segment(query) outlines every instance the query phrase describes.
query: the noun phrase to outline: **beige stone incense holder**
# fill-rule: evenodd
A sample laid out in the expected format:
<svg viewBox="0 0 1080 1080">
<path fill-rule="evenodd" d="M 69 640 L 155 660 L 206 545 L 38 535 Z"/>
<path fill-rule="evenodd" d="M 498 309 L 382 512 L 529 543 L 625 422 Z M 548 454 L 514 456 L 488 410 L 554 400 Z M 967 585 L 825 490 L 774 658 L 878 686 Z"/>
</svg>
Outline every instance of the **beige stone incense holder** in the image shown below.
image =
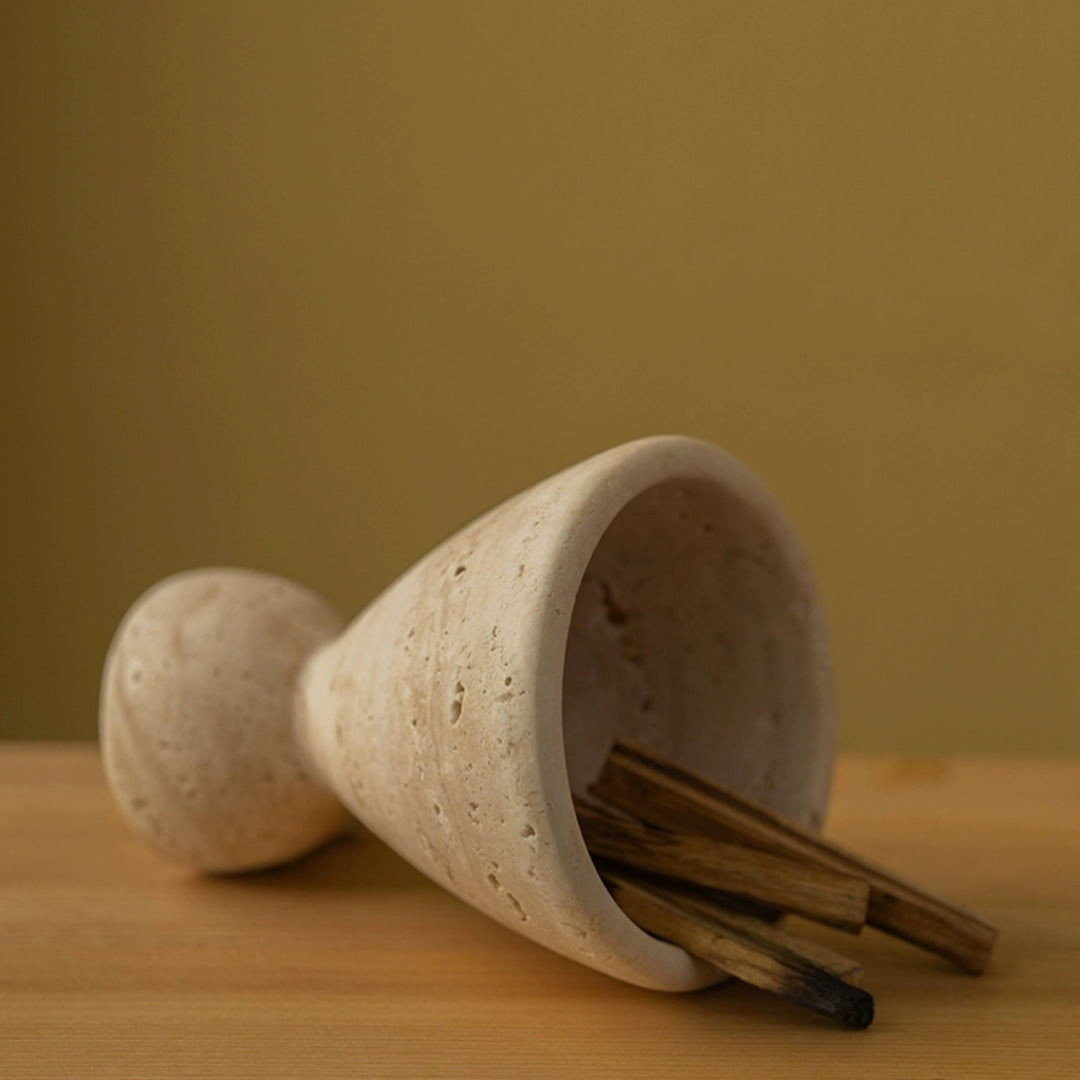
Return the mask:
<svg viewBox="0 0 1080 1080">
<path fill-rule="evenodd" d="M 211 569 L 178 574 L 149 589 L 121 622 L 105 664 L 101 708 L 102 749 L 109 783 L 126 817 L 159 851 L 205 871 L 244 871 L 294 858 L 327 840 L 351 813 L 432 879 L 493 918 L 568 957 L 640 986 L 683 991 L 718 981 L 718 970 L 643 932 L 613 902 L 587 854 L 571 799 L 594 779 L 617 732 L 766 802 L 804 824 L 821 825 L 834 751 L 829 656 L 818 598 L 799 544 L 772 498 L 743 466 L 717 448 L 684 437 L 658 437 L 632 442 L 580 463 L 500 505 L 446 541 L 404 574 L 347 627 L 322 599 L 297 584 L 249 570 Z"/>
</svg>

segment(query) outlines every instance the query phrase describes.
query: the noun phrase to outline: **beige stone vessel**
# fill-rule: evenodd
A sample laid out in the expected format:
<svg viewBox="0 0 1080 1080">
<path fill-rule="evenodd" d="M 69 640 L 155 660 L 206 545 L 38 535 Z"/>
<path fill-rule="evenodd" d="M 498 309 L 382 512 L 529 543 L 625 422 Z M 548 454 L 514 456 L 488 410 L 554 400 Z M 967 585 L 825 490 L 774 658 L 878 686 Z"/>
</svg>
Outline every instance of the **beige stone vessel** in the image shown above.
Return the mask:
<svg viewBox="0 0 1080 1080">
<path fill-rule="evenodd" d="M 214 568 L 178 574 L 151 588 L 127 613 L 110 648 L 102 681 L 101 730 L 105 770 L 120 807 L 132 824 L 161 852 L 206 871 L 245 870 L 292 859 L 323 842 L 352 814 L 431 878 L 488 915 L 557 952 L 633 984 L 683 991 L 718 981 L 718 970 L 644 933 L 610 899 L 585 849 L 571 799 L 594 779 L 617 732 L 749 793 L 814 828 L 822 823 L 833 759 L 833 711 L 828 647 L 819 602 L 801 547 L 777 505 L 746 468 L 715 446 L 676 436 L 642 439 L 595 456 L 510 499 L 451 537 L 403 575 L 347 626 L 322 599 L 297 584 L 254 571 Z"/>
</svg>

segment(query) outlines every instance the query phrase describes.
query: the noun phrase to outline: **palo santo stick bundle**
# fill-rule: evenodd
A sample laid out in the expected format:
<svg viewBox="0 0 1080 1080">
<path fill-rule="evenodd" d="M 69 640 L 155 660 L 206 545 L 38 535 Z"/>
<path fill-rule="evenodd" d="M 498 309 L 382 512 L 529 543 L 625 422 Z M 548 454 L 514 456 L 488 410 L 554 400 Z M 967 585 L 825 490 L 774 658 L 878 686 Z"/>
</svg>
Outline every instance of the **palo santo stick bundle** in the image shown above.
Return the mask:
<svg viewBox="0 0 1080 1080">
<path fill-rule="evenodd" d="M 576 803 L 579 825 L 591 853 L 641 870 L 667 877 L 684 878 L 703 886 L 797 914 L 854 933 L 866 922 L 870 887 L 862 878 L 732 843 L 655 828 L 633 820 L 620 819 L 600 808 L 580 801 Z"/>
<path fill-rule="evenodd" d="M 616 900 L 639 925 L 759 987 L 775 991 L 850 1026 L 865 1027 L 873 1018 L 873 1000 L 850 985 L 859 965 L 730 906 L 756 904 L 767 913 L 791 912 L 854 933 L 866 923 L 952 960 L 973 974 L 984 970 L 997 932 L 973 915 L 941 901 L 815 835 L 767 807 L 622 740 L 614 745 L 602 773 L 589 792 L 599 802 L 576 805 L 584 838 Z"/>
<path fill-rule="evenodd" d="M 852 1027 L 867 1027 L 875 1014 L 871 995 L 817 963 L 790 940 L 794 935 L 783 935 L 767 923 L 747 917 L 726 917 L 721 908 L 710 913 L 680 901 L 677 893 L 647 885 L 614 871 L 604 874 L 613 895 L 624 911 L 644 928 L 719 966 L 730 974 L 760 988 L 774 992 Z"/>
</svg>

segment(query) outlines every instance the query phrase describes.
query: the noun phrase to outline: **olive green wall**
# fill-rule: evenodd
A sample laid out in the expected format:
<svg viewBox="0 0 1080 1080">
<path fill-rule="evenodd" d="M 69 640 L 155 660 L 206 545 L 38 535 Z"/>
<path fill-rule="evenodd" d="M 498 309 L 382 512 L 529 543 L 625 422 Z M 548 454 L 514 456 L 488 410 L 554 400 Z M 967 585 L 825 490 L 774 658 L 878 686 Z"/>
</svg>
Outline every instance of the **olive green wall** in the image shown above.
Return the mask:
<svg viewBox="0 0 1080 1080">
<path fill-rule="evenodd" d="M 207 563 L 249 564 L 305 579 L 351 613 L 434 542 L 505 495 L 589 453 L 643 433 L 679 431 L 718 441 L 748 462 L 778 494 L 805 540 L 820 579 L 835 645 L 843 744 L 854 749 L 1080 751 L 1080 438 L 1080 4 L 951 3 L 238 3 L 9 4 L 0 58 L 4 108 L 3 506 L 2 735 L 91 737 L 100 664 L 115 622 L 144 586 L 175 569 Z"/>
</svg>

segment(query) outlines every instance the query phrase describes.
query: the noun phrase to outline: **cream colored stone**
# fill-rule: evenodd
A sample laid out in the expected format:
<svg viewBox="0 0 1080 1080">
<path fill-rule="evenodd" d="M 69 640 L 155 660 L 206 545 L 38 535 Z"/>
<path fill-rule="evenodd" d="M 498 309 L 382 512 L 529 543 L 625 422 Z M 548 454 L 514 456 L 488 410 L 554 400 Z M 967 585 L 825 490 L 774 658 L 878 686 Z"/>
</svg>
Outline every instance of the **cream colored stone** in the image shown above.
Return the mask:
<svg viewBox="0 0 1080 1080">
<path fill-rule="evenodd" d="M 583 462 L 504 503 L 439 546 L 384 592 L 340 636 L 330 609 L 300 587 L 243 571 L 204 571 L 169 579 L 136 605 L 118 632 L 106 668 L 101 721 L 108 776 L 127 815 L 163 850 L 201 867 L 242 868 L 290 857 L 334 831 L 340 803 L 433 880 L 511 928 L 573 959 L 638 985 L 681 991 L 717 981 L 717 971 L 641 931 L 613 903 L 589 860 L 570 799 L 594 778 L 616 732 L 626 734 L 817 827 L 825 807 L 833 753 L 831 673 L 819 602 L 800 546 L 775 503 L 746 469 L 714 446 L 679 437 L 658 437 L 627 444 Z"/>
<path fill-rule="evenodd" d="M 294 697 L 302 665 L 316 648 L 337 636 L 345 624 L 325 602 L 304 588 L 275 577 L 245 570 L 211 569 L 180 573 L 157 584 L 136 602 L 119 627 L 106 660 L 101 703 L 101 735 L 105 772 L 122 811 L 141 834 L 164 854 L 207 871 L 233 871 L 264 867 L 294 858 L 322 842 L 348 819 L 341 805 L 317 777 L 294 736 Z"/>
</svg>

